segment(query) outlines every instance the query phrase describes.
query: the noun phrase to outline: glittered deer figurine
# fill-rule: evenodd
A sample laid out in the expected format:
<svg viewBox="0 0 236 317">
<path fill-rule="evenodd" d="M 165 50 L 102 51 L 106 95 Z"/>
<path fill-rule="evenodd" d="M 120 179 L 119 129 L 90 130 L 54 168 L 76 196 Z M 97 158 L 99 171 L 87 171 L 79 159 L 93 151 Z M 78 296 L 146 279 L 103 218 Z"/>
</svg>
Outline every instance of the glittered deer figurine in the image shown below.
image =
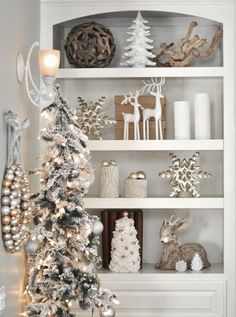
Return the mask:
<svg viewBox="0 0 236 317">
<path fill-rule="evenodd" d="M 141 106 L 138 101 L 139 93 L 139 91 L 136 91 L 136 95 L 134 95 L 131 93 L 127 96 L 128 95 L 124 95 L 124 99 L 121 104 L 123 104 L 121 105 L 129 103 L 132 105 L 134 109 L 134 113 L 122 113 L 124 120 L 124 140 L 128 140 L 129 138 L 129 123 L 133 123 L 134 125 L 134 140 L 138 140 L 140 139 L 139 122 L 140 118 L 140 114 L 139 109 Z"/>
<path fill-rule="evenodd" d="M 161 78 L 161 79 L 158 83 L 157 78 L 152 78 L 150 82 L 145 82 L 144 80 L 144 86 L 141 91 L 145 91 L 145 90 L 155 97 L 155 105 L 154 109 L 148 108 L 143 109 L 142 116 L 143 114 L 143 139 L 149 139 L 149 121 L 153 116 L 155 120 L 155 138 L 158 139 L 163 139 L 162 126 L 161 120 L 162 116 L 162 112 L 161 99 L 163 96 L 161 93 L 161 88 L 164 84 L 165 82 L 165 78 Z"/>
<path fill-rule="evenodd" d="M 187 268 L 190 268 L 192 259 L 196 252 L 199 254 L 204 264 L 204 268 L 209 268 L 210 264 L 207 257 L 207 253 L 204 247 L 197 243 L 188 243 L 181 245 L 178 244 L 178 233 L 185 229 L 187 226 L 187 222 L 185 218 L 176 218 L 173 214 L 168 221 L 165 219 L 160 229 L 160 239 L 163 244 L 163 249 L 160 261 L 154 266 L 158 269 L 165 270 L 175 270 L 175 266 L 177 261 L 182 260 L 187 263 Z"/>
</svg>

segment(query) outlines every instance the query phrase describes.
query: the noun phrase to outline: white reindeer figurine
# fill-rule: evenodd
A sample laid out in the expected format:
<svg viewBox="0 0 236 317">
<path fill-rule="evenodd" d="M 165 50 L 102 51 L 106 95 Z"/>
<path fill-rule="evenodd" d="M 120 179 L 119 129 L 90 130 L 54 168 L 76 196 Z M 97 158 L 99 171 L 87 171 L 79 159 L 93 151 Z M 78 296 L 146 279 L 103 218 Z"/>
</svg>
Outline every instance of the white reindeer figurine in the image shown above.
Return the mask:
<svg viewBox="0 0 236 317">
<path fill-rule="evenodd" d="M 187 223 L 186 219 L 175 218 L 173 214 L 168 221 L 165 219 L 160 229 L 160 239 L 164 246 L 162 251 L 161 260 L 156 264 L 156 268 L 163 270 L 175 270 L 176 261 L 183 260 L 187 263 L 187 268 L 191 268 L 191 262 L 195 253 L 199 254 L 204 264 L 204 268 L 209 268 L 210 264 L 207 257 L 207 253 L 204 247 L 197 243 L 188 243 L 181 245 L 178 244 L 178 233 L 183 230 L 187 227 Z"/>
<path fill-rule="evenodd" d="M 134 125 L 134 140 L 139 140 L 140 138 L 139 124 L 140 116 L 139 107 L 141 107 L 141 106 L 138 101 L 139 93 L 139 91 L 136 91 L 136 95 L 134 96 L 130 91 L 130 94 L 128 96 L 124 95 L 124 99 L 121 104 L 123 104 L 121 105 L 129 103 L 133 106 L 134 110 L 134 113 L 122 113 L 124 120 L 124 140 L 128 140 L 129 138 L 129 123 L 133 123 Z"/>
<path fill-rule="evenodd" d="M 149 108 L 145 108 L 143 111 L 143 138 L 144 140 L 149 139 L 149 122 L 150 118 L 154 117 L 155 121 L 155 138 L 163 140 L 162 125 L 161 121 L 162 115 L 161 98 L 163 98 L 163 96 L 161 93 L 161 88 L 162 86 L 165 82 L 165 78 L 161 78 L 160 82 L 157 81 L 157 78 L 152 78 L 150 82 L 145 82 L 144 80 L 144 86 L 142 89 L 143 91 L 147 90 L 151 95 L 155 96 L 155 108 L 153 109 Z"/>
</svg>

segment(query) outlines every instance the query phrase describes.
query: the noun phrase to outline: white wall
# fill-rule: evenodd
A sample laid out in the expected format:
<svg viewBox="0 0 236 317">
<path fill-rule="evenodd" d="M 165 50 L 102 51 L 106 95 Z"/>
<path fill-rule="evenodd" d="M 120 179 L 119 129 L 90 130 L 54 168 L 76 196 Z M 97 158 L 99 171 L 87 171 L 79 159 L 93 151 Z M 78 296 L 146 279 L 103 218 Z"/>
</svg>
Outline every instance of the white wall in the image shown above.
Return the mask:
<svg viewBox="0 0 236 317">
<path fill-rule="evenodd" d="M 38 133 L 38 116 L 37 111 L 29 102 L 26 96 L 24 84 L 19 84 L 16 79 L 16 74 L 15 65 L 17 52 L 22 52 L 25 57 L 27 52 L 33 41 L 39 39 L 40 0 L 1 0 L 0 7 L 0 97 L 0 176 L 0 183 L 1 183 L 6 161 L 6 136 L 6 125 L 3 119 L 3 112 L 10 109 L 18 113 L 21 118 L 29 117 L 31 125 L 23 135 L 23 143 L 22 147 L 26 169 L 31 168 L 35 165 L 35 157 L 38 151 L 38 145 L 36 141 L 36 137 Z M 0 237 L 0 286 L 5 285 L 7 296 L 7 308 L 2 316 L 13 317 L 20 316 L 22 301 L 22 288 L 24 276 L 24 259 L 22 255 L 12 255 L 5 252 Z"/>
</svg>

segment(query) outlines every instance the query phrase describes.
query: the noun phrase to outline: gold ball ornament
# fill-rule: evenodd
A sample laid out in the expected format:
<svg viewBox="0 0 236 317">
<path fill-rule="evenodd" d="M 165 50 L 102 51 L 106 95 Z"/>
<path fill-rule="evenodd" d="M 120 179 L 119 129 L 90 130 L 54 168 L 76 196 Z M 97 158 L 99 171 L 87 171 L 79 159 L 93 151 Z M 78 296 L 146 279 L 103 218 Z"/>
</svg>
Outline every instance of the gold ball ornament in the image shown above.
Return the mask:
<svg viewBox="0 0 236 317">
<path fill-rule="evenodd" d="M 10 187 L 12 184 L 13 183 L 9 180 L 4 180 L 3 182 L 3 186 L 6 187 Z"/>
<path fill-rule="evenodd" d="M 11 222 L 11 218 L 8 216 L 3 216 L 2 219 L 2 224 L 5 225 L 9 225 Z"/>
<path fill-rule="evenodd" d="M 100 308 L 99 312 L 99 316 L 102 317 L 115 317 L 115 310 L 111 305 L 107 305 L 105 306 L 101 308 Z"/>
</svg>

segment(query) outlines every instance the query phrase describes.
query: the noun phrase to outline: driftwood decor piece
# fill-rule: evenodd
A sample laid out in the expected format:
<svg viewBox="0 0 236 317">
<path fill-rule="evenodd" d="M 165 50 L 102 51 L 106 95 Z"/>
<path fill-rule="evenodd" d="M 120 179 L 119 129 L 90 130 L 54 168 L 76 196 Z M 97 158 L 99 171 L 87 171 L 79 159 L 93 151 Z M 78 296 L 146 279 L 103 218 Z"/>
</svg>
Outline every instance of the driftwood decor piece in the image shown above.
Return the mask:
<svg viewBox="0 0 236 317">
<path fill-rule="evenodd" d="M 115 54 L 116 48 L 113 36 L 110 30 L 103 25 L 99 24 L 95 22 L 88 22 L 74 27 L 69 33 L 65 41 L 64 45 L 66 53 L 67 58 L 70 64 L 71 64 L 78 68 L 100 68 L 108 66 L 111 62 Z"/>
<path fill-rule="evenodd" d="M 214 36 L 211 43 L 207 49 L 203 50 L 198 50 L 202 47 L 207 44 L 207 40 L 205 38 L 201 38 L 197 34 L 192 37 L 192 32 L 194 28 L 198 25 L 194 20 L 190 25 L 188 30 L 184 38 L 179 41 L 176 47 L 174 47 L 174 43 L 166 44 L 165 42 L 160 44 L 161 52 L 154 58 L 157 67 L 183 67 L 189 65 L 193 56 L 200 58 L 207 57 L 213 54 L 215 46 L 217 45 L 223 35 L 223 29 L 219 27 Z"/>
</svg>

